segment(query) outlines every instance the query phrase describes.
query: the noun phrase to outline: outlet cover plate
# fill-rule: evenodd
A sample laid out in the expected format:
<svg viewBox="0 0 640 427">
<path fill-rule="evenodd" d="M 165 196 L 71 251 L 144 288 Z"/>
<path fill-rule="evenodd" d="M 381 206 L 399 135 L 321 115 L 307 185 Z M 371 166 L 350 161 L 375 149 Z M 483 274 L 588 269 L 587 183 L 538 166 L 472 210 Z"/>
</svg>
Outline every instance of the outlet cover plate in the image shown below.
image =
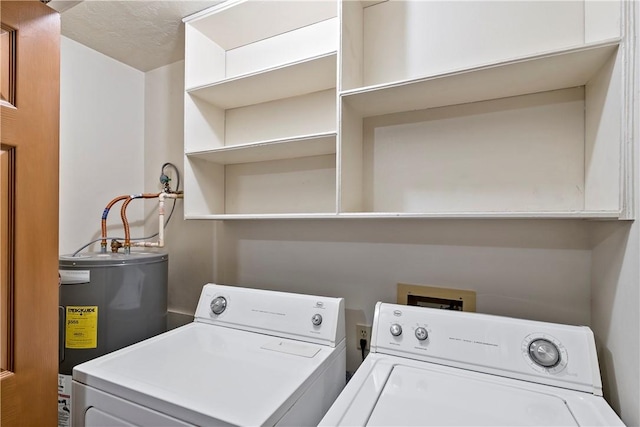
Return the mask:
<svg viewBox="0 0 640 427">
<path fill-rule="evenodd" d="M 356 339 L 357 349 L 361 351 L 360 339 L 365 338 L 367 341 L 365 350 L 369 350 L 370 346 L 371 338 L 371 325 L 356 324 Z"/>
</svg>

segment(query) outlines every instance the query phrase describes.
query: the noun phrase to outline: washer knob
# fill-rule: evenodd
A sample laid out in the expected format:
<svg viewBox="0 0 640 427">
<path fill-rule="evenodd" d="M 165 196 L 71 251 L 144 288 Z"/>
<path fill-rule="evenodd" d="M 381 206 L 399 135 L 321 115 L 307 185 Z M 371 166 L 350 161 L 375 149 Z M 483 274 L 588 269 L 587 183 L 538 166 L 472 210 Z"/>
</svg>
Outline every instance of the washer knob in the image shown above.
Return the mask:
<svg viewBox="0 0 640 427">
<path fill-rule="evenodd" d="M 546 339 L 536 339 L 529 344 L 529 354 L 534 363 L 546 368 L 550 368 L 556 366 L 560 361 L 560 353 L 558 347 L 550 341 Z"/>
<path fill-rule="evenodd" d="M 211 301 L 210 306 L 211 310 L 214 314 L 218 315 L 225 311 L 227 304 L 227 302 L 225 298 L 221 296 L 218 296 Z"/>
<path fill-rule="evenodd" d="M 313 324 L 313 325 L 318 326 L 322 323 L 322 318 L 321 314 L 314 314 L 311 319 Z"/>
<path fill-rule="evenodd" d="M 401 335 L 402 333 L 402 327 L 398 324 L 392 324 L 390 328 L 390 333 L 394 336 L 396 337 Z"/>
<path fill-rule="evenodd" d="M 427 339 L 428 337 L 428 333 L 425 327 L 417 327 L 415 331 L 415 335 L 418 340 L 423 341 Z"/>
</svg>

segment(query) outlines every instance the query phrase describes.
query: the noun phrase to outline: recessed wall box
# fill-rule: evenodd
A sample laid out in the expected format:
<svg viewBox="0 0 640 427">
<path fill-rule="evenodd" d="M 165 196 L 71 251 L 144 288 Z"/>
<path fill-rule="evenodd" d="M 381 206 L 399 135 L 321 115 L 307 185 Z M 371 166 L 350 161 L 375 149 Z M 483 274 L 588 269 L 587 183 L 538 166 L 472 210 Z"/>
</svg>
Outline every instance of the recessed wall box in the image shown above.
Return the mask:
<svg viewBox="0 0 640 427">
<path fill-rule="evenodd" d="M 467 290 L 444 288 L 421 285 L 407 284 L 397 283 L 397 303 L 399 304 L 438 308 L 454 310 L 476 312 L 476 292 Z"/>
</svg>

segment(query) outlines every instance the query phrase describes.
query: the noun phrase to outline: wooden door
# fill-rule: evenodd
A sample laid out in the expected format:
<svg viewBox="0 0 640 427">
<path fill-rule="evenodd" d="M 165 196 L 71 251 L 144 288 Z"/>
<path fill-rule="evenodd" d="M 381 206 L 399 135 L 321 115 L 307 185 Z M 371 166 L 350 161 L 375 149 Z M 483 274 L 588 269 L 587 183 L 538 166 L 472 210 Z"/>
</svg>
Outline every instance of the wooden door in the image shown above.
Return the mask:
<svg viewBox="0 0 640 427">
<path fill-rule="evenodd" d="M 0 376 L 0 422 L 2 426 L 55 426 L 57 422 L 58 321 L 58 216 L 60 21 L 59 14 L 39 1 L 2 1 L 0 5 L 0 18 L 2 25 L 2 67 L 0 91 L 2 98 L 0 133 L 2 160 L 0 211 L 1 215 L 0 274 L 2 285 L 0 312 L 2 332 L 0 346 L 2 369 Z"/>
</svg>

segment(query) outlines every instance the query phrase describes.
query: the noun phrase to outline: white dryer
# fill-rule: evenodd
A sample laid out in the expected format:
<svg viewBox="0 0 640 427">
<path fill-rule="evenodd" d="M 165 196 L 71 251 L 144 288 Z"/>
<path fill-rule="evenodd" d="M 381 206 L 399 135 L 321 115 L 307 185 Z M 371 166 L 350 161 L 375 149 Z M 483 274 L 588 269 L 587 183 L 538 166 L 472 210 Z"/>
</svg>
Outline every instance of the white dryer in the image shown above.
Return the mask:
<svg viewBox="0 0 640 427">
<path fill-rule="evenodd" d="M 72 425 L 77 426 L 232 426 L 316 425 L 344 386 L 346 365 L 345 350 L 344 305 L 343 299 L 208 284 L 204 286 L 192 323 L 76 366 L 73 370 Z"/>
<path fill-rule="evenodd" d="M 446 425 L 469 426 L 584 426 L 588 425 L 611 426 L 623 424 L 602 396 L 602 388 L 593 334 L 590 328 L 547 323 L 480 314 L 381 303 L 375 307 L 371 351 L 321 422 L 321 426 L 442 426 Z"/>
</svg>

